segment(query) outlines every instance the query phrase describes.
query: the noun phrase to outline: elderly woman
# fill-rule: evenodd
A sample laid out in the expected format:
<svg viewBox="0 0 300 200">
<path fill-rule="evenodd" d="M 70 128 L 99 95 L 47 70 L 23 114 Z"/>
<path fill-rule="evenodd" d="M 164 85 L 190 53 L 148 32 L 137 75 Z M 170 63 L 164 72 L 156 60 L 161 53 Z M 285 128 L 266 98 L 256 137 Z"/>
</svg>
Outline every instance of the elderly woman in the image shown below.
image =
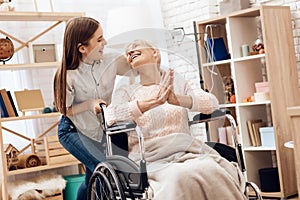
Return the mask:
<svg viewBox="0 0 300 200">
<path fill-rule="evenodd" d="M 159 50 L 149 43 L 145 41 L 137 40 L 130 44 L 126 50 L 127 61 L 135 71 L 139 72 L 140 82 L 135 84 L 118 88 L 115 92 L 112 98 L 112 103 L 107 108 L 106 117 L 109 124 L 129 119 L 135 121 L 138 128 L 145 138 L 145 158 L 147 162 L 147 168 L 150 187 L 153 189 L 154 199 L 161 200 L 169 199 L 176 200 L 185 200 L 206 199 L 215 200 L 219 199 L 238 200 L 246 199 L 244 192 L 245 183 L 242 174 L 236 166 L 228 161 L 202 142 L 193 138 L 190 134 L 188 123 L 188 111 L 195 111 L 207 114 L 212 112 L 218 108 L 218 102 L 215 96 L 188 82 L 182 79 L 171 69 L 167 72 L 163 72 L 160 68 L 160 54 Z M 135 133 L 129 134 L 129 157 L 135 161 L 139 160 L 139 150 L 137 137 Z"/>
</svg>

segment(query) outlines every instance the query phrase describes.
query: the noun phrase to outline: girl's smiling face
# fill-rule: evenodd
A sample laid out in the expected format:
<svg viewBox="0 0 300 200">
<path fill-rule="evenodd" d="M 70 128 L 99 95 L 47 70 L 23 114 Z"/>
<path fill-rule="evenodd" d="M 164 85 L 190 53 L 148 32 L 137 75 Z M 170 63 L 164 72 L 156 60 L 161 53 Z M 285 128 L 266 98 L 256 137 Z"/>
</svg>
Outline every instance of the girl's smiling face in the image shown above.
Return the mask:
<svg viewBox="0 0 300 200">
<path fill-rule="evenodd" d="M 83 46 L 78 48 L 82 48 L 83 61 L 87 62 L 88 63 L 93 63 L 93 61 L 100 60 L 103 58 L 103 53 L 104 47 L 107 43 L 103 35 L 103 31 L 101 27 L 100 25 L 97 30 L 95 32 L 92 37 L 89 41 L 87 45 L 81 45 Z"/>
</svg>

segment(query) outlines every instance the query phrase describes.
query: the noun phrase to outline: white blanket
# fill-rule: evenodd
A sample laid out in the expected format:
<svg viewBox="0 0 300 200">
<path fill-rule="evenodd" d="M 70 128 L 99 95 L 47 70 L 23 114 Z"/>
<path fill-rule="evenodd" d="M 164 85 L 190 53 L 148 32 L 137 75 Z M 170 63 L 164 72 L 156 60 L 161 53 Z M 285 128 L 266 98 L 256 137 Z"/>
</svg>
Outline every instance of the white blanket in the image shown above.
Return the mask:
<svg viewBox="0 0 300 200">
<path fill-rule="evenodd" d="M 9 182 L 8 185 L 8 192 L 11 200 L 39 200 L 58 194 L 60 194 L 65 187 L 66 185 L 66 181 L 61 175 L 52 173 L 47 173 L 32 179 L 28 180 L 20 180 L 13 182 Z"/>
<path fill-rule="evenodd" d="M 240 200 L 247 199 L 244 194 L 245 186 L 245 180 L 243 174 L 238 168 L 236 163 L 230 163 L 211 148 L 206 145 L 202 142 L 191 137 L 190 135 L 178 133 L 156 138 L 145 142 L 145 156 L 147 163 L 148 176 L 150 185 L 154 192 L 154 200 L 199 200 L 203 199 L 210 200 Z M 137 162 L 140 157 L 138 153 L 130 153 L 129 157 Z"/>
</svg>

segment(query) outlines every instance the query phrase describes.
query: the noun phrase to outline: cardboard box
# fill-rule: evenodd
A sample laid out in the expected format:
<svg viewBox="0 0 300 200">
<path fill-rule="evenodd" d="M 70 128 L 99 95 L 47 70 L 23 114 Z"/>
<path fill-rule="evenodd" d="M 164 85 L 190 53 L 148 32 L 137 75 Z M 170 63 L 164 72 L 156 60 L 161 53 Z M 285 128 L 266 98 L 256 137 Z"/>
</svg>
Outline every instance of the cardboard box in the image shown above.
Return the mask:
<svg viewBox="0 0 300 200">
<path fill-rule="evenodd" d="M 56 48 L 55 44 L 34 44 L 32 45 L 33 53 L 33 60 L 35 63 L 48 62 L 56 62 L 57 60 L 56 52 Z"/>
<path fill-rule="evenodd" d="M 250 4 L 248 0 L 227 0 L 225 1 L 221 1 L 219 2 L 220 10 L 220 14 L 223 15 L 229 14 L 235 11 L 236 11 L 248 8 L 250 7 Z"/>
<path fill-rule="evenodd" d="M 261 102 L 270 100 L 270 97 L 269 92 L 258 92 L 254 93 L 254 101 L 257 102 Z"/>
<path fill-rule="evenodd" d="M 263 147 L 275 147 L 275 141 L 274 128 L 272 127 L 263 127 L 259 128 L 259 130 L 261 138 L 261 143 Z"/>
</svg>

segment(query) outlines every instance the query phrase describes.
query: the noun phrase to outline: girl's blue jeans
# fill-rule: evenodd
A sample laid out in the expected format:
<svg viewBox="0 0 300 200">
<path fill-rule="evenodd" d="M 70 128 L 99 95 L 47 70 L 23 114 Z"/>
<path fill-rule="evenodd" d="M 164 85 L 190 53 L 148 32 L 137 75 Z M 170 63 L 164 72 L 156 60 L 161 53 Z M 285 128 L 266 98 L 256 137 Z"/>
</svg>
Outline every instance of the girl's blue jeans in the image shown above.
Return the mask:
<svg viewBox="0 0 300 200">
<path fill-rule="evenodd" d="M 104 137 L 103 141 L 96 141 L 78 132 L 76 128 L 69 118 L 65 116 L 62 116 L 59 123 L 58 128 L 58 135 L 59 141 L 65 149 L 71 153 L 75 157 L 84 165 L 86 170 L 85 181 L 81 185 L 77 193 L 77 200 L 83 200 L 87 199 L 87 191 L 89 180 L 94 170 L 98 163 L 106 160 L 105 151 L 105 146 L 106 142 Z"/>
</svg>

